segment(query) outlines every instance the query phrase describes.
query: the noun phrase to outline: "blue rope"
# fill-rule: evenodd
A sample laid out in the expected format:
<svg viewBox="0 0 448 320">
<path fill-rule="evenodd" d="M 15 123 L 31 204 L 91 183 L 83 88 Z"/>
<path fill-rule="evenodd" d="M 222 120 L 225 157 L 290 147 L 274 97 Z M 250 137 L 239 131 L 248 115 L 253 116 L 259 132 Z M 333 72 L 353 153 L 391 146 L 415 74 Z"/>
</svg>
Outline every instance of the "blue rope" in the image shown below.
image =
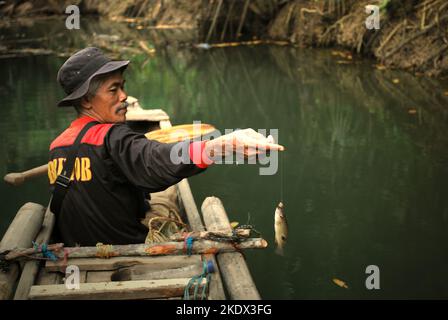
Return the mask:
<svg viewBox="0 0 448 320">
<path fill-rule="evenodd" d="M 187 255 L 190 256 L 192 255 L 193 244 L 194 238 L 190 236 L 186 238 L 186 243 Z"/>
<path fill-rule="evenodd" d="M 203 270 L 201 274 L 196 276 L 193 276 L 188 283 L 184 291 L 184 300 L 190 300 L 190 289 L 194 286 L 193 300 L 197 300 L 199 287 L 205 277 L 206 282 L 202 288 L 201 296 L 201 300 L 206 300 L 206 293 L 211 278 L 211 274 L 209 274 L 214 272 L 213 262 L 209 261 L 203 261 Z"/>
<path fill-rule="evenodd" d="M 53 261 L 57 261 L 58 259 L 55 255 L 51 250 L 48 250 L 47 243 L 46 245 L 45 243 L 41 245 L 41 252 L 44 258 L 47 258 Z M 33 240 L 33 247 L 36 252 L 39 251 L 39 245 L 35 242 Z"/>
</svg>

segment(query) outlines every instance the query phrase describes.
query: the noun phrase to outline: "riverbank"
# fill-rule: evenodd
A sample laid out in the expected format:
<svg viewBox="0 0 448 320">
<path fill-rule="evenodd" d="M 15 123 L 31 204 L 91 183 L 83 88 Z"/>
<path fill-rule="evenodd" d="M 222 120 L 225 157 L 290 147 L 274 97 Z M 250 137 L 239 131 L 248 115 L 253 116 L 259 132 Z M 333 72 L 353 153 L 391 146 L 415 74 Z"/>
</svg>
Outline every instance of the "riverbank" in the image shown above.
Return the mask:
<svg viewBox="0 0 448 320">
<path fill-rule="evenodd" d="M 365 25 L 366 16 L 365 6 L 376 1 L 366 0 L 359 1 L 340 1 L 331 6 L 332 1 L 321 1 L 319 5 L 312 1 L 297 1 L 289 3 L 281 9 L 270 25 L 268 32 L 269 37 L 277 39 L 288 39 L 293 43 L 303 46 L 335 46 L 345 48 L 360 55 L 375 57 L 382 67 L 403 69 L 418 74 L 444 77 L 448 75 L 447 35 L 448 25 L 448 3 L 442 0 L 408 1 L 404 5 L 397 1 L 381 1 L 382 7 L 380 14 L 380 30 L 368 30 Z"/>
<path fill-rule="evenodd" d="M 292 45 L 304 47 L 327 47 L 347 50 L 351 53 L 340 53 L 344 63 L 350 63 L 354 54 L 364 57 L 372 57 L 377 60 L 379 69 L 389 68 L 406 70 L 418 76 L 423 75 L 444 78 L 448 77 L 448 3 L 443 0 L 409 0 L 403 5 L 399 0 L 347 0 L 343 1 L 329 0 L 318 1 L 304 0 L 257 0 L 235 1 L 211 0 L 134 1 L 118 0 L 103 1 L 93 0 L 59 1 L 17 1 L 4 1 L 0 6 L 0 13 L 4 19 L 3 25 L 20 18 L 43 15 L 60 15 L 68 5 L 75 4 L 79 6 L 81 14 L 95 14 L 108 19 L 127 22 L 137 29 L 146 29 L 150 28 L 188 30 L 177 34 L 172 40 L 190 44 L 231 42 L 258 39 L 266 40 L 287 41 Z M 364 12 L 366 4 L 378 4 L 380 8 L 380 30 L 368 30 L 364 24 L 368 14 Z"/>
</svg>

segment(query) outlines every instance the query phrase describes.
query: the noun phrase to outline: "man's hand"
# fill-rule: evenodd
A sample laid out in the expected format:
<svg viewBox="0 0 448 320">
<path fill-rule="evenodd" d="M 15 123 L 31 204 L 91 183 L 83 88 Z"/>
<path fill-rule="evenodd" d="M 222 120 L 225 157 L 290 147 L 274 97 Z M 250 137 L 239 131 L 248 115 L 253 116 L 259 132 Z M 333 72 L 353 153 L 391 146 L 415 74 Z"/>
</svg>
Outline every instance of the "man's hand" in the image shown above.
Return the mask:
<svg viewBox="0 0 448 320">
<path fill-rule="evenodd" d="M 268 151 L 282 151 L 285 149 L 282 145 L 275 144 L 272 136 L 266 137 L 252 129 L 246 129 L 242 130 L 238 130 L 226 135 L 221 136 L 213 140 L 207 141 L 205 145 L 205 152 L 208 157 L 215 160 L 235 153 L 237 157 L 242 156 L 246 159 L 257 155 L 264 154 Z"/>
</svg>

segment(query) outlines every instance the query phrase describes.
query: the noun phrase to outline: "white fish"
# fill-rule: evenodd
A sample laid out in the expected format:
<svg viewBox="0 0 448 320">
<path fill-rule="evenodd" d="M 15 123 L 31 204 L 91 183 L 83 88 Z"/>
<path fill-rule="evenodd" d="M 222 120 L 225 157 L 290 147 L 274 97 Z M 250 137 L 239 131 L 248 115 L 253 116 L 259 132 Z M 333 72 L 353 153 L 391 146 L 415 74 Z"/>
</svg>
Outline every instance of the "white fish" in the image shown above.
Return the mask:
<svg viewBox="0 0 448 320">
<path fill-rule="evenodd" d="M 276 253 L 280 255 L 284 255 L 284 247 L 286 243 L 287 240 L 288 230 L 287 220 L 283 210 L 284 206 L 282 202 L 280 202 L 276 208 L 275 212 L 274 223 L 275 237 L 276 249 Z"/>
</svg>

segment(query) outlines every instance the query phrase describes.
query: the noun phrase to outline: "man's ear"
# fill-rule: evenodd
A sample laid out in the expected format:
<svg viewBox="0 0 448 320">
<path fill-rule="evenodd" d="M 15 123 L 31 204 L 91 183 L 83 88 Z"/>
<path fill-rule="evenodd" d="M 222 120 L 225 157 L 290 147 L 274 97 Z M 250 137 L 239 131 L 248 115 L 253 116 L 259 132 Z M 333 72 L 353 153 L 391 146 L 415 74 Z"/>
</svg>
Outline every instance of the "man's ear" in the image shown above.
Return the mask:
<svg viewBox="0 0 448 320">
<path fill-rule="evenodd" d="M 86 96 L 85 96 L 81 98 L 81 103 L 80 103 L 82 108 L 87 110 L 92 109 L 92 106 L 90 102 Z"/>
</svg>

